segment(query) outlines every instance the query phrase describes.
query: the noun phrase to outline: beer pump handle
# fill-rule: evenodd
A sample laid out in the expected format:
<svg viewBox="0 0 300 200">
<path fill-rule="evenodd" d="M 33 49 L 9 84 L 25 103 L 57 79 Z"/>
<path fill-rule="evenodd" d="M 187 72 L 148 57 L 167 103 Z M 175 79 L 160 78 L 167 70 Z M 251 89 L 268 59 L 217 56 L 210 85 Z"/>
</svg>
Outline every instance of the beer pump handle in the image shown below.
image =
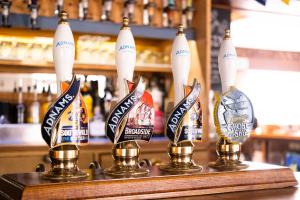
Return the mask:
<svg viewBox="0 0 300 200">
<path fill-rule="evenodd" d="M 178 31 L 173 43 L 172 48 L 171 59 L 172 73 L 173 71 L 174 86 L 175 96 L 174 105 L 177 105 L 184 97 L 184 85 L 187 85 L 188 81 L 188 77 L 190 69 L 190 51 L 188 42 L 183 31 L 183 26 L 181 23 L 178 27 Z"/>
<path fill-rule="evenodd" d="M 132 81 L 133 77 L 133 74 L 136 61 L 136 53 L 135 42 L 131 31 L 129 25 L 129 20 L 126 16 L 123 19 L 123 24 L 120 31 L 118 35 L 115 49 L 116 55 L 115 59 L 117 71 L 118 80 L 118 86 L 119 100 L 120 100 L 125 97 L 128 93 L 128 89 L 127 87 L 126 80 Z"/>
<path fill-rule="evenodd" d="M 232 40 L 230 34 L 230 30 L 226 28 L 224 38 L 221 44 L 221 45 L 218 57 L 218 63 L 222 86 L 222 93 L 226 93 L 230 88 L 231 87 L 235 85 L 235 81 L 237 72 L 237 65 L 236 67 L 237 61 L 237 54 L 234 46 L 233 45 Z"/>
<path fill-rule="evenodd" d="M 66 81 L 70 81 L 72 78 L 72 73 L 75 55 L 75 47 L 73 35 L 68 22 L 68 16 L 67 12 L 63 11 L 59 14 L 60 20 L 56 30 L 53 42 L 53 58 L 57 80 L 58 86 L 58 94 L 60 94 L 61 93 L 60 88 L 60 82 Z"/>
</svg>

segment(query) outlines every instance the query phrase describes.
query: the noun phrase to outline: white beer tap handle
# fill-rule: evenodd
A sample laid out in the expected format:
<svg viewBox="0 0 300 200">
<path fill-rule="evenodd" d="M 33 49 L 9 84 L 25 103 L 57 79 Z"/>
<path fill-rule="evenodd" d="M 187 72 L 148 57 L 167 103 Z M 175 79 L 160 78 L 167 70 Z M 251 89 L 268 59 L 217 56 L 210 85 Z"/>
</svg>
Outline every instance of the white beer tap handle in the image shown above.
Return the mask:
<svg viewBox="0 0 300 200">
<path fill-rule="evenodd" d="M 178 27 L 178 31 L 176 36 L 173 42 L 172 48 L 171 59 L 171 63 L 173 75 L 174 83 L 175 96 L 174 105 L 175 107 L 184 97 L 184 85 L 188 85 L 188 77 L 190 69 L 190 51 L 189 46 L 187 40 L 183 31 L 183 26 L 181 23 Z"/>
<path fill-rule="evenodd" d="M 237 61 L 237 54 L 234 46 L 233 45 L 232 40 L 230 35 L 230 31 L 231 30 L 227 29 L 225 31 L 225 35 L 223 41 L 222 41 L 218 57 L 218 63 L 222 86 L 222 93 L 227 93 L 225 92 L 229 91 L 230 87 L 235 85 L 235 81 L 237 72 L 237 65 L 236 67 Z"/>
<path fill-rule="evenodd" d="M 133 77 L 134 69 L 136 62 L 136 51 L 135 42 L 131 31 L 129 25 L 128 27 L 129 21 L 128 17 L 124 17 L 123 20 L 123 25 L 118 35 L 115 49 L 116 55 L 115 59 L 117 71 L 118 80 L 117 83 L 118 84 L 119 100 L 120 100 L 125 97 L 128 93 L 128 89 L 127 87 L 126 80 L 132 81 Z"/>
<path fill-rule="evenodd" d="M 60 86 L 60 82 L 65 81 L 70 81 L 72 78 L 72 73 L 75 55 L 75 45 L 73 35 L 68 22 L 68 20 L 67 22 L 68 16 L 67 12 L 63 11 L 59 14 L 60 20 L 56 30 L 53 42 L 53 58 L 57 80 L 58 88 L 58 94 L 62 93 L 61 92 Z"/>
</svg>

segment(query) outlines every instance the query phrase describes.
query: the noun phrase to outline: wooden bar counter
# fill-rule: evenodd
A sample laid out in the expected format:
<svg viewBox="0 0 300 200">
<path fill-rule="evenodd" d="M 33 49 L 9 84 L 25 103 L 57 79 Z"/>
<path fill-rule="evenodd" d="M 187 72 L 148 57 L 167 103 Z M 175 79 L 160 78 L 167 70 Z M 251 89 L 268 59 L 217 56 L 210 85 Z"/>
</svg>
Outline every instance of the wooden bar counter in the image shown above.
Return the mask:
<svg viewBox="0 0 300 200">
<path fill-rule="evenodd" d="M 273 165 L 248 162 L 249 168 L 238 171 L 231 171 L 217 172 L 204 165 L 203 172 L 192 174 L 181 174 L 177 175 L 163 174 L 157 166 L 151 167 L 151 172 L 148 176 L 135 178 L 115 178 L 103 175 L 100 171 L 88 171 L 90 175 L 88 178 L 80 180 L 73 180 L 61 182 L 47 180 L 42 178 L 40 173 L 7 174 L 0 177 L 0 196 L 4 199 L 93 199 L 97 198 L 112 199 L 146 199 L 169 198 L 179 198 L 188 197 L 188 199 L 200 199 L 193 196 L 212 194 L 208 196 L 202 196 L 201 199 L 214 199 L 227 199 L 226 195 L 232 196 L 232 198 L 245 199 L 243 197 L 252 198 L 245 193 L 239 191 L 248 191 L 279 188 L 287 188 L 283 190 L 288 193 L 293 197 L 295 189 L 293 187 L 298 184 L 291 169 L 284 167 Z M 233 192 L 230 194 L 223 194 L 223 193 Z M 274 193 L 273 189 L 270 193 Z"/>
<path fill-rule="evenodd" d="M 291 187 L 287 188 L 277 189 L 264 190 L 260 190 L 241 192 L 236 192 L 217 194 L 212 195 L 194 196 L 190 197 L 186 197 L 170 198 L 173 200 L 203 200 L 299 200 L 300 198 L 300 190 L 296 187 Z"/>
<path fill-rule="evenodd" d="M 46 144 L 32 145 L 27 145 L 22 144 L 18 145 L 0 145 L 0 174 L 17 173 L 31 172 L 35 171 L 35 167 L 40 163 L 45 165 L 47 170 L 50 165 L 49 154 L 49 148 Z M 92 140 L 88 145 L 80 147 L 79 167 L 83 169 L 88 168 L 90 163 L 97 160 L 103 168 L 111 166 L 113 162 L 112 155 L 112 144 L 106 139 L 101 140 Z M 141 152 L 140 158 L 150 160 L 154 165 L 163 163 L 168 161 L 167 148 L 169 142 L 165 139 L 161 138 L 153 138 L 152 142 L 140 142 Z M 200 143 L 195 145 L 194 161 L 202 165 L 216 159 L 215 146 L 215 142 L 211 142 L 209 143 Z M 20 162 L 23 165 L 20 167 Z"/>
</svg>

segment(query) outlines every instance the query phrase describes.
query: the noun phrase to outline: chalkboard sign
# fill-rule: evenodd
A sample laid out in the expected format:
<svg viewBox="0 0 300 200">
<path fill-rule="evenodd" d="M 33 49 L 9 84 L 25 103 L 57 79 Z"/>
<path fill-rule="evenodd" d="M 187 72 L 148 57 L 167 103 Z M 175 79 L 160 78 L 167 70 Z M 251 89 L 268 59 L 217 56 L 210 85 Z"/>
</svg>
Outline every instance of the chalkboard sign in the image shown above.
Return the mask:
<svg viewBox="0 0 300 200">
<path fill-rule="evenodd" d="M 211 35 L 212 33 L 211 42 L 211 89 L 219 91 L 221 91 L 221 82 L 218 67 L 218 55 L 221 41 L 224 35 L 224 31 L 226 28 L 230 28 L 230 10 L 229 10 L 214 8 L 213 10 L 212 8 L 211 23 Z"/>
</svg>

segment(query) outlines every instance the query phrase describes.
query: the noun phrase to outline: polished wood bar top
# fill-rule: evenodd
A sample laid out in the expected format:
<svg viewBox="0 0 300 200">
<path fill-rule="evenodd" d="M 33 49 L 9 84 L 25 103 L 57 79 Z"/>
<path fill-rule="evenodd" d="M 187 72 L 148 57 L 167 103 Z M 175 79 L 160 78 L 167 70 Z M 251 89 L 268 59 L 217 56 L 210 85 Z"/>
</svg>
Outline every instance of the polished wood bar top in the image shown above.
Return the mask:
<svg viewBox="0 0 300 200">
<path fill-rule="evenodd" d="M 152 199 L 162 198 L 187 197 L 202 195 L 222 193 L 257 190 L 275 188 L 285 188 L 298 185 L 294 173 L 288 168 L 274 165 L 245 162 L 250 165 L 248 169 L 237 171 L 216 171 L 205 166 L 201 173 L 172 175 L 162 173 L 157 166 L 151 167 L 151 172 L 148 176 L 135 178 L 134 177 L 126 178 L 115 178 L 103 175 L 101 172 L 89 171 L 90 176 L 85 179 L 80 180 L 60 181 L 52 181 L 42 178 L 40 173 L 9 174 L 3 175 L 0 179 L 0 197 L 8 199 L 68 199 L 73 198 L 82 199 L 95 198 L 118 199 Z"/>
<path fill-rule="evenodd" d="M 171 198 L 168 199 L 172 200 L 224 200 L 299 200 L 300 198 L 300 189 L 297 187 L 290 187 L 286 188 L 273 189 L 259 190 L 252 191 L 238 192 L 234 192 L 218 194 L 208 195 L 198 196 L 185 197 Z"/>
</svg>

